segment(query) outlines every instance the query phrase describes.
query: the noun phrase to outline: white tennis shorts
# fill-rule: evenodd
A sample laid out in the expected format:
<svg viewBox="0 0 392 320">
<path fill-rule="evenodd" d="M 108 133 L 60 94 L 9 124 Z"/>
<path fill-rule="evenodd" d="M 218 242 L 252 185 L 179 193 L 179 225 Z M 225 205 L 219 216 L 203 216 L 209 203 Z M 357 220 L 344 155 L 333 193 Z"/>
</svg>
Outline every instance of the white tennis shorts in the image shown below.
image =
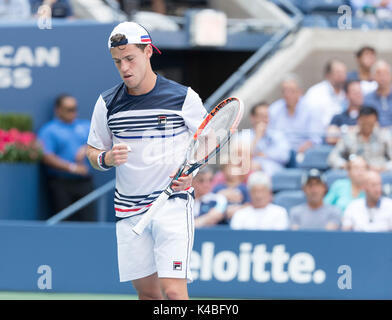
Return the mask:
<svg viewBox="0 0 392 320">
<path fill-rule="evenodd" d="M 142 215 L 135 216 L 119 220 L 116 224 L 116 228 L 118 261 L 120 281 L 122 282 L 134 280 L 145 277 L 157 272 L 159 278 L 180 278 L 187 279 L 188 282 L 192 282 L 192 278 L 190 270 L 190 258 L 192 250 L 194 236 L 193 197 L 187 192 L 187 199 L 177 197 L 167 200 L 163 208 L 153 219 L 140 236 L 136 235 L 132 230 L 133 226 L 141 219 Z"/>
</svg>

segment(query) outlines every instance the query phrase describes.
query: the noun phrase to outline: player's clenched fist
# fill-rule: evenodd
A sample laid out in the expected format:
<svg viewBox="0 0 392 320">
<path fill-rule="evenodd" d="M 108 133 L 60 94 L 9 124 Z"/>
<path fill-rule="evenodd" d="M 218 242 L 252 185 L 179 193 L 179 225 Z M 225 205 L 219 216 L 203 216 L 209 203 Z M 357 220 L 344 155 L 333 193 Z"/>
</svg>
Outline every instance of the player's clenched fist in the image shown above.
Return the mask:
<svg viewBox="0 0 392 320">
<path fill-rule="evenodd" d="M 108 166 L 118 166 L 122 164 L 127 162 L 128 157 L 128 153 L 130 150 L 126 144 L 119 143 L 121 144 L 115 144 L 110 151 L 107 152 L 105 158 L 105 164 Z"/>
</svg>

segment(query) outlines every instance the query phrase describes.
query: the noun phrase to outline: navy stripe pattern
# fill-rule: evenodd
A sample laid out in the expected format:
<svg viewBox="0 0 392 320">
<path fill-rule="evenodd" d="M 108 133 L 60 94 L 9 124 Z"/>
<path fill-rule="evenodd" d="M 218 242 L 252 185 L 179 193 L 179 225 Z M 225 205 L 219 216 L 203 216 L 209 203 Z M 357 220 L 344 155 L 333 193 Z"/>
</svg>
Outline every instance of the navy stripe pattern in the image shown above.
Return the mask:
<svg viewBox="0 0 392 320">
<path fill-rule="evenodd" d="M 127 195 L 120 194 L 116 188 L 115 190 L 115 198 L 114 202 L 116 205 L 120 205 L 125 207 L 130 208 L 136 209 L 140 207 L 141 208 L 150 204 L 158 197 L 163 190 L 157 191 L 154 192 L 149 195 L 125 196 Z"/>
<path fill-rule="evenodd" d="M 121 139 L 164 138 L 176 136 L 185 132 L 187 128 L 184 120 L 181 114 L 183 105 L 187 95 L 188 88 L 158 75 L 155 87 L 148 93 L 144 95 L 134 96 L 128 94 L 126 86 L 122 83 L 103 93 L 102 97 L 106 105 L 107 113 L 108 126 L 114 136 Z"/>
<path fill-rule="evenodd" d="M 178 84 L 159 75 L 158 74 L 156 84 L 152 91 L 144 95 L 134 96 L 128 94 L 127 89 L 124 83 L 122 83 L 102 93 L 102 97 L 105 102 L 107 109 L 107 118 L 108 118 L 120 112 L 132 110 L 150 110 L 165 109 L 169 111 L 181 111 L 188 91 L 188 87 Z"/>
<path fill-rule="evenodd" d="M 139 139 L 145 137 L 159 137 L 163 138 L 167 136 L 175 136 L 188 130 L 182 117 L 175 114 L 161 114 L 142 116 L 133 116 L 117 118 L 111 118 L 108 122 L 109 128 L 116 137 L 121 138 Z"/>
</svg>

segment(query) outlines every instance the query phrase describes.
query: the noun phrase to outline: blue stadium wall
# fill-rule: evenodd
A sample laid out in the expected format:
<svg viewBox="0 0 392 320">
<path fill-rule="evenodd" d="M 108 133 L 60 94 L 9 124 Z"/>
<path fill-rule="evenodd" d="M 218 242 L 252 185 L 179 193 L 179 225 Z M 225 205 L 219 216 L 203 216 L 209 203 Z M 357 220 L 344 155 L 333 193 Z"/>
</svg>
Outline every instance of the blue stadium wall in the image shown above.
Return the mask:
<svg viewBox="0 0 392 320">
<path fill-rule="evenodd" d="M 225 228 L 197 229 L 190 267 L 195 281 L 189 285 L 190 295 L 194 297 L 328 299 L 392 299 L 392 233 L 384 233 L 269 231 L 236 231 Z M 105 293 L 135 293 L 129 283 L 119 283 L 118 278 L 115 227 L 113 223 L 94 224 L 70 223 L 48 226 L 41 222 L 4 222 L 0 222 L 0 291 L 66 292 Z M 43 276 L 49 276 L 47 266 L 51 268 L 51 290 L 38 289 Z"/>
<path fill-rule="evenodd" d="M 93 108 L 100 93 L 115 85 L 121 80 L 114 67 L 107 46 L 107 38 L 113 28 L 113 24 L 102 24 L 82 21 L 69 24 L 58 22 L 52 26 L 52 29 L 40 29 L 33 23 L 27 23 L 19 25 L 0 25 L 1 38 L 0 43 L 0 90 L 2 98 L 0 104 L 0 112 L 24 112 L 33 116 L 35 129 L 39 128 L 53 117 L 53 103 L 56 95 L 65 92 L 73 95 L 79 100 L 79 117 L 90 119 Z"/>
</svg>

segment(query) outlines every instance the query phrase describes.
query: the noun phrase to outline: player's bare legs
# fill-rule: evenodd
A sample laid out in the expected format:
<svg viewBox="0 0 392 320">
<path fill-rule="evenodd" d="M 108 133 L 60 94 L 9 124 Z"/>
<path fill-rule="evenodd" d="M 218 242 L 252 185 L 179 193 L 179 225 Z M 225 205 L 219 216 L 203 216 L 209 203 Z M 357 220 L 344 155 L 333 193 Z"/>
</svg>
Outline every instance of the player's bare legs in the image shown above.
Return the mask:
<svg viewBox="0 0 392 320">
<path fill-rule="evenodd" d="M 187 287 L 187 279 L 167 278 L 159 278 L 160 285 L 162 289 L 162 291 L 166 299 L 171 300 L 187 300 L 189 299 Z"/>
<path fill-rule="evenodd" d="M 158 278 L 157 273 L 152 274 L 152 275 L 132 281 L 132 283 L 138 294 L 139 300 L 163 300 L 163 297 L 161 289 Z"/>
</svg>

